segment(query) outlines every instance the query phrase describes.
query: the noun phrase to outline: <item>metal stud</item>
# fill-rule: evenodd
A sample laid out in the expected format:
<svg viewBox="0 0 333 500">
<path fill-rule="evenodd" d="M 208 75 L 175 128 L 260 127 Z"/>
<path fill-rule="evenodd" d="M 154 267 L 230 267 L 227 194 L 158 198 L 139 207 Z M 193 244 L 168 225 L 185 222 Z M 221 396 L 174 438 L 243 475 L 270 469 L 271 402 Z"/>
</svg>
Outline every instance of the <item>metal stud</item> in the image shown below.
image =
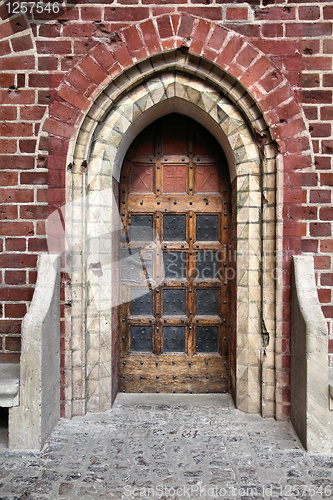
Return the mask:
<svg viewBox="0 0 333 500">
<path fill-rule="evenodd" d="M 159 379 L 160 378 L 159 375 L 156 375 L 156 379 Z"/>
<path fill-rule="evenodd" d="M 123 361 L 123 365 L 125 366 L 126 365 L 126 361 Z"/>
<path fill-rule="evenodd" d="M 175 365 L 177 363 L 174 361 L 172 361 L 172 364 Z"/>
<path fill-rule="evenodd" d="M 176 379 L 178 377 L 175 375 L 173 375 L 173 379 Z"/>
<path fill-rule="evenodd" d="M 158 361 L 157 363 L 156 361 L 156 368 L 159 364 Z"/>
</svg>

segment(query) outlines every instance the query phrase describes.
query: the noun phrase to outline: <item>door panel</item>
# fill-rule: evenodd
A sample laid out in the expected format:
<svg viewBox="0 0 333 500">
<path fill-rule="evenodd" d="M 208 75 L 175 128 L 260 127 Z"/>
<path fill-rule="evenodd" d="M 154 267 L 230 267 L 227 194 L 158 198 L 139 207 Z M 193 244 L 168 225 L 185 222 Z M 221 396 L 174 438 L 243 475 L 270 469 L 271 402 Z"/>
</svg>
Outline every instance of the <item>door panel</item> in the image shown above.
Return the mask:
<svg viewBox="0 0 333 500">
<path fill-rule="evenodd" d="M 121 214 L 126 233 L 121 237 L 121 252 L 130 256 L 121 272 L 121 291 L 119 355 L 120 390 L 126 392 L 225 392 L 229 390 L 229 348 L 228 339 L 229 317 L 229 289 L 225 271 L 228 267 L 229 228 L 231 219 L 229 198 L 230 188 L 227 164 L 223 153 L 209 134 L 197 123 L 179 115 L 169 115 L 150 126 L 134 141 L 124 161 L 120 190 Z"/>
</svg>

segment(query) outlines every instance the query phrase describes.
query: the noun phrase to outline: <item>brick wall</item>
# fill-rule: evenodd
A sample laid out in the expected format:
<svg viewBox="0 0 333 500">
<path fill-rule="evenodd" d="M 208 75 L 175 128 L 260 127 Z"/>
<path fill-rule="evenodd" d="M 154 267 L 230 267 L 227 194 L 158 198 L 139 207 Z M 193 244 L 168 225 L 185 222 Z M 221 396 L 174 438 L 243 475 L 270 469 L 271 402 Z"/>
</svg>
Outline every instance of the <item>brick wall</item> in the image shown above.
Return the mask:
<svg viewBox="0 0 333 500">
<path fill-rule="evenodd" d="M 20 322 L 31 299 L 36 278 L 36 259 L 39 252 L 47 251 L 44 222 L 48 213 L 65 201 L 65 171 L 62 162 L 69 138 L 76 134 L 77 126 L 90 103 L 89 96 L 99 93 L 99 86 L 108 73 L 116 73 L 133 61 L 146 57 L 145 44 L 152 53 L 173 48 L 175 35 L 196 52 L 210 59 L 225 41 L 222 32 L 211 27 L 217 24 L 243 35 L 272 61 L 278 70 L 265 79 L 265 68 L 258 65 L 257 69 L 260 84 L 257 90 L 266 92 L 270 99 L 286 100 L 278 112 L 272 107 L 265 115 L 279 121 L 277 133 L 284 139 L 286 173 L 284 179 L 284 249 L 286 260 L 284 302 L 288 307 L 290 298 L 290 274 L 288 270 L 290 254 L 304 252 L 315 256 L 319 296 L 329 329 L 329 349 L 333 355 L 333 275 L 331 258 L 333 249 L 332 228 L 332 155 L 333 147 L 332 126 L 333 110 L 332 93 L 333 83 L 332 64 L 333 42 L 332 35 L 333 7 L 329 1 L 252 0 L 248 2 L 217 0 L 141 0 L 96 1 L 80 0 L 57 14 L 8 14 L 8 7 L 1 3 L 0 88 L 0 201 L 0 361 L 18 361 L 20 346 Z M 220 57 L 230 62 L 236 75 L 251 59 L 250 47 L 242 54 L 240 38 L 226 44 Z M 287 306 L 283 335 L 284 370 L 288 381 L 290 325 Z M 312 139 L 313 161 L 309 153 L 309 143 L 302 130 L 302 121 L 295 100 L 301 104 Z M 282 76 L 286 77 L 294 91 L 294 96 L 286 97 Z M 56 89 L 67 75 L 68 79 L 59 96 Z M 256 86 L 244 77 L 242 81 L 251 87 L 256 98 Z M 305 153 L 301 162 L 298 155 L 287 154 L 296 149 Z M 123 36 L 120 30 L 125 26 L 132 27 Z M 193 33 L 193 40 L 186 39 L 188 33 Z M 140 31 L 134 28 L 141 20 Z M 291 118 L 293 108 L 296 114 Z"/>
</svg>

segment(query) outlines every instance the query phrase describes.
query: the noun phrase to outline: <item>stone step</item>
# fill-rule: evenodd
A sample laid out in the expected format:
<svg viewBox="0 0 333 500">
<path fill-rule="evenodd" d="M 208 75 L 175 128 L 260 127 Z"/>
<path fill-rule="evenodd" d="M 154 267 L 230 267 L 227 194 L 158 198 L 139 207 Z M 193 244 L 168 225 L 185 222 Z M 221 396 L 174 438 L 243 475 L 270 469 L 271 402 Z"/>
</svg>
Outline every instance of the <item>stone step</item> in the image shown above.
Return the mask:
<svg viewBox="0 0 333 500">
<path fill-rule="evenodd" d="M 20 374 L 20 365 L 17 363 L 0 363 L 0 407 L 11 407 L 19 405 L 19 396 Z"/>
</svg>

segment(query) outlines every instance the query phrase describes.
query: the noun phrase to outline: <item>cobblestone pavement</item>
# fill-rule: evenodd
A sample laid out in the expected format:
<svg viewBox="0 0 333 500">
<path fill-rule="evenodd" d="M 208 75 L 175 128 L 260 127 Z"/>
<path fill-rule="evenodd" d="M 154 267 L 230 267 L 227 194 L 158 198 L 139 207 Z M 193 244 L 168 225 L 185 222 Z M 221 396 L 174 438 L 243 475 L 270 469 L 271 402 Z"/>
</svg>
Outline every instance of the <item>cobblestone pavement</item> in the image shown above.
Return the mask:
<svg viewBox="0 0 333 500">
<path fill-rule="evenodd" d="M 229 395 L 126 395 L 120 394 L 110 411 L 61 421 L 50 437 L 41 453 L 19 453 L 4 449 L 0 450 L 0 500 L 44 500 L 67 499 L 112 500 L 136 498 L 174 500 L 188 499 L 229 499 L 298 498 L 308 499 L 333 498 L 333 456 L 304 452 L 290 424 L 243 413 L 235 409 Z"/>
</svg>

